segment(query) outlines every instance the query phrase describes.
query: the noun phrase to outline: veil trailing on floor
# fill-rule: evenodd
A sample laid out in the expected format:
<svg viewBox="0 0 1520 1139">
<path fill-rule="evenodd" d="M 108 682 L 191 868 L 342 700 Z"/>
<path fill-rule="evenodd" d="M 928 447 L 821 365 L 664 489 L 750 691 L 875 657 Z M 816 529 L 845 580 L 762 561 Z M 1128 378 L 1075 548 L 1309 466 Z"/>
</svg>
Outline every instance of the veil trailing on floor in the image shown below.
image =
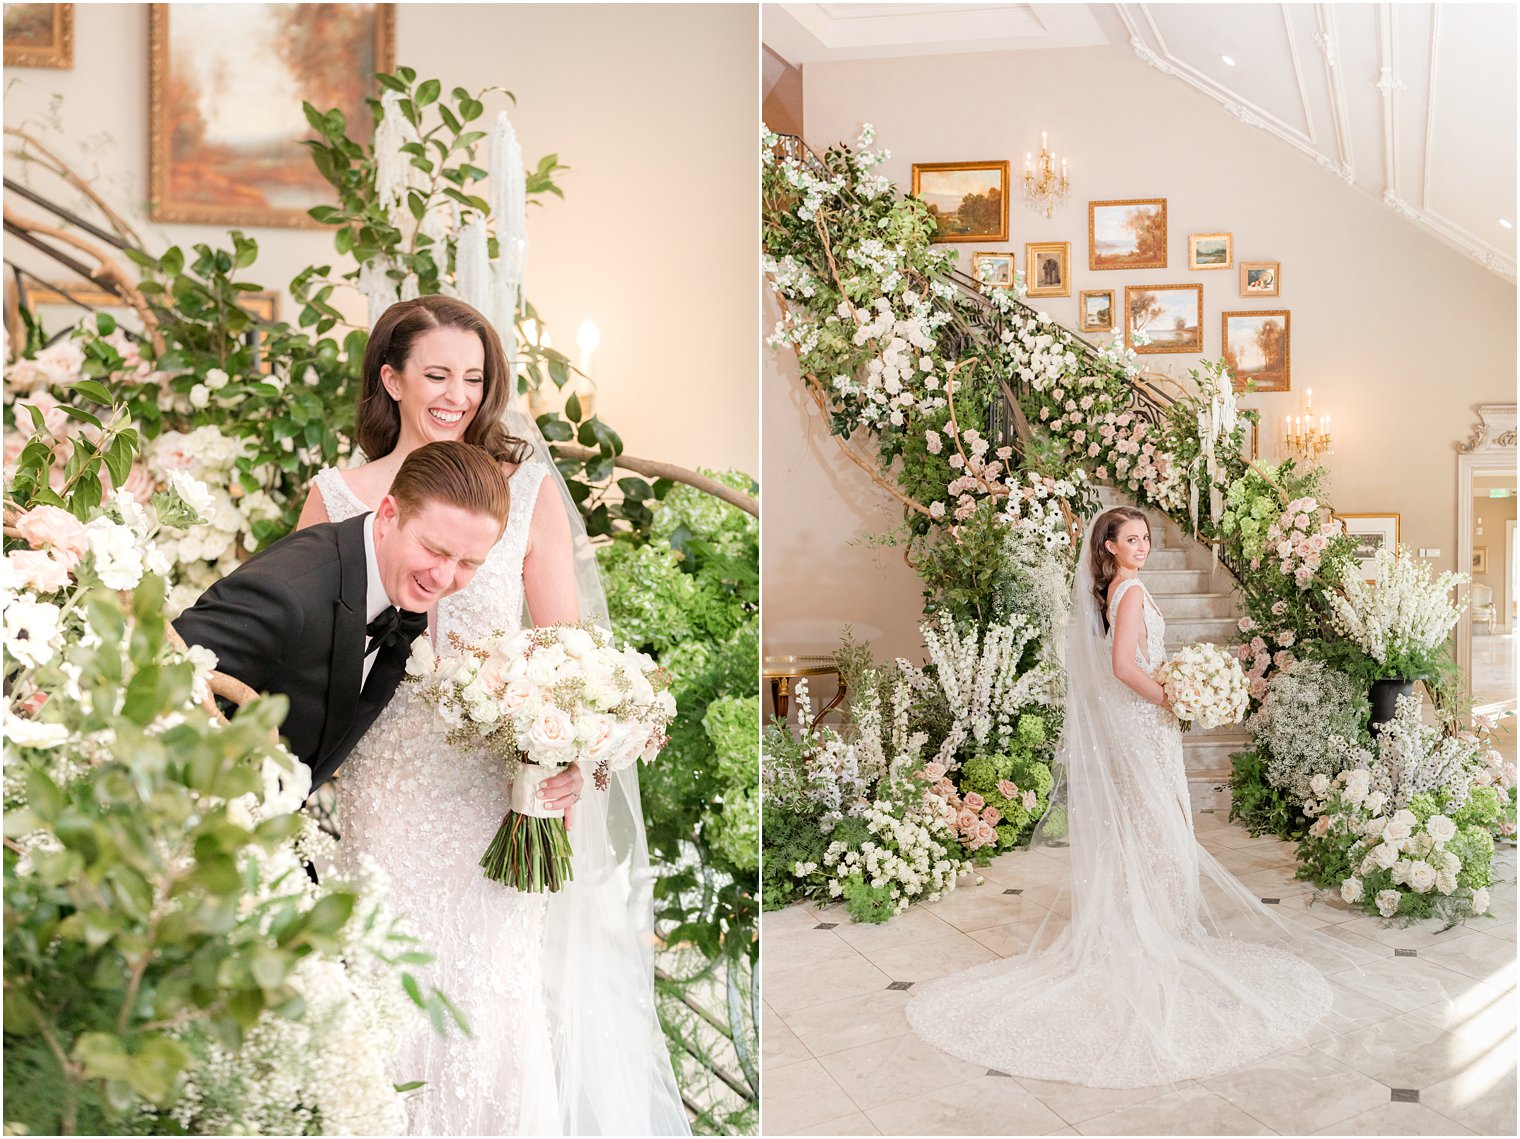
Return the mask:
<svg viewBox="0 0 1520 1139">
<path fill-rule="evenodd" d="M 575 810 L 571 832 L 573 881 L 549 897 L 543 968 L 563 1130 L 566 1135 L 685 1135 L 689 1127 L 656 1009 L 653 982 L 653 884 L 635 766 L 610 775 L 606 792 L 597 791 L 589 780 Z M 580 616 L 612 628 L 594 553 L 575 503 L 533 419 L 509 410 L 504 424 L 512 434 L 529 442 L 550 471 L 545 481 L 558 491 L 571 528 Z"/>
<path fill-rule="evenodd" d="M 1365 963 L 1347 948 L 1274 911 L 1197 843 L 1192 827 L 1178 735 L 1162 710 L 1142 700 L 1113 676 L 1112 653 L 1087 556 L 1093 540 L 1094 519 L 1082 548 L 1065 638 L 1066 702 L 1052 803 L 1037 827 L 1030 852 L 1018 854 L 1034 894 L 1050 906 L 1032 932 L 1027 952 L 930 983 L 909 1006 L 908 1017 L 918 1034 L 949 1053 L 1011 1074 L 1102 1087 L 1139 1087 L 1199 1077 L 1239 1066 L 1299 1039 L 1329 1010 L 1333 995 L 1325 974 Z"/>
</svg>

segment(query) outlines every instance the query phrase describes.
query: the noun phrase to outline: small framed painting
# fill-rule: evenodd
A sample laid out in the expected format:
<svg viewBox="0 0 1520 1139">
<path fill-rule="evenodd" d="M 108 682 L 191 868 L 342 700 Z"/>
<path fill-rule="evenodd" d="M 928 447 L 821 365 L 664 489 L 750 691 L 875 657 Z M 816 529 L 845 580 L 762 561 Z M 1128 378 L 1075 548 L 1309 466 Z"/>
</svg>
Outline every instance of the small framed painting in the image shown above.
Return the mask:
<svg viewBox="0 0 1520 1139">
<path fill-rule="evenodd" d="M 1250 461 L 1256 461 L 1259 457 L 1259 420 L 1255 417 L 1242 417 L 1241 421 L 1245 437 L 1241 453 L 1243 457 Z"/>
<path fill-rule="evenodd" d="M 1345 525 L 1347 533 L 1357 541 L 1355 555 L 1361 567 L 1363 578 L 1369 582 L 1375 580 L 1375 559 L 1378 551 L 1383 548 L 1394 549 L 1399 543 L 1400 515 L 1396 513 L 1382 514 L 1340 514 L 1336 516 Z"/>
<path fill-rule="evenodd" d="M 1290 391 L 1290 312 L 1286 310 L 1222 313 L 1222 354 L 1232 374 L 1237 391 L 1245 391 L 1248 384 L 1252 392 Z"/>
<path fill-rule="evenodd" d="M 1080 332 L 1096 332 L 1113 331 L 1115 327 L 1114 294 L 1112 290 L 1088 290 L 1079 293 L 1079 305 Z"/>
<path fill-rule="evenodd" d="M 161 3 L 149 5 L 149 218 L 154 221 L 315 228 L 307 208 L 331 200 L 332 187 L 316 168 L 303 141 L 313 135 L 302 108 L 303 99 L 321 110 L 339 108 L 358 142 L 368 142 L 373 120 L 366 99 L 378 93 L 374 72 L 394 69 L 394 4 L 261 4 Z"/>
<path fill-rule="evenodd" d="M 972 254 L 972 276 L 981 283 L 984 288 L 1010 288 L 1014 285 L 1015 259 L 1013 252 L 991 251 L 978 251 Z"/>
<path fill-rule="evenodd" d="M 1005 161 L 916 164 L 912 165 L 912 193 L 926 203 L 936 225 L 935 242 L 1006 242 L 1008 238 L 1008 195 L 1010 163 Z"/>
<path fill-rule="evenodd" d="M 1026 295 L 1030 297 L 1066 297 L 1071 295 L 1070 274 L 1070 243 L 1066 242 L 1026 243 Z"/>
<path fill-rule="evenodd" d="M 1165 268 L 1167 264 L 1167 199 L 1138 199 L 1089 201 L 1089 269 L 1094 270 L 1112 270 Z"/>
<path fill-rule="evenodd" d="M 24 305 L 48 335 L 92 321 L 95 312 L 103 312 L 113 317 L 121 328 L 134 333 L 141 331 L 142 323 L 136 311 L 114 294 L 95 285 L 34 285 L 25 290 Z M 278 294 L 273 292 L 243 293 L 239 299 L 240 306 L 261 323 L 273 323 L 276 318 Z"/>
<path fill-rule="evenodd" d="M 1231 234 L 1224 233 L 1214 234 L 1190 234 L 1188 240 L 1189 262 L 1189 270 L 1229 269 L 1233 267 L 1233 239 Z"/>
<path fill-rule="evenodd" d="M 1138 354 L 1195 353 L 1202 351 L 1202 285 L 1196 284 L 1126 286 L 1126 341 Z M 1148 342 L 1137 342 L 1137 334 L 1144 334 Z"/>
<path fill-rule="evenodd" d="M 73 65 L 73 41 L 74 3 L 13 3 L 3 5 L 3 62 L 5 66 L 63 69 L 71 69 Z"/>
<path fill-rule="evenodd" d="M 1280 295 L 1280 263 L 1273 261 L 1242 261 L 1240 265 L 1240 293 L 1241 297 L 1276 296 Z"/>
<path fill-rule="evenodd" d="M 1484 547 L 1475 547 L 1473 551 L 1473 557 L 1471 570 L 1472 574 L 1488 574 L 1488 547 Z"/>
</svg>

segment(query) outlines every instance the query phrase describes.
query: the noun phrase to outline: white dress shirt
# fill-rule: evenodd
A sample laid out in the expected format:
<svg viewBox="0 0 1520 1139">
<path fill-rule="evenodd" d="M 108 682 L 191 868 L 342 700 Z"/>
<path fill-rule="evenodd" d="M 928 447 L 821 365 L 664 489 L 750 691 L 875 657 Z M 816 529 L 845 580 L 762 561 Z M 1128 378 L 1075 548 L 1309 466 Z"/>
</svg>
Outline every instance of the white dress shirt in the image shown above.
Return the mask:
<svg viewBox="0 0 1520 1139">
<path fill-rule="evenodd" d="M 380 574 L 374 536 L 374 513 L 366 514 L 363 530 L 367 575 L 366 605 L 365 622 L 366 626 L 385 609 L 392 605 Z M 372 655 L 367 653 L 372 639 L 366 635 L 361 687 L 366 683 L 377 654 Z"/>
</svg>

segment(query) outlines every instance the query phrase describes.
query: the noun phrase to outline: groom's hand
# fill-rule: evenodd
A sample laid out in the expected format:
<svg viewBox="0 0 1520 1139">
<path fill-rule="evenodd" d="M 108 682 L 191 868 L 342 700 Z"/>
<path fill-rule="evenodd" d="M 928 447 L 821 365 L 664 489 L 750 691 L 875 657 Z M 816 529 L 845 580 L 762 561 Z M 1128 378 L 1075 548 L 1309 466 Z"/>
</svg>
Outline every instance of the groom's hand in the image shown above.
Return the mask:
<svg viewBox="0 0 1520 1139">
<path fill-rule="evenodd" d="M 562 810 L 567 828 L 572 825 L 572 816 L 574 807 L 580 798 L 584 784 L 584 778 L 578 763 L 572 763 L 563 771 L 545 781 L 540 788 L 541 800 L 547 808 Z"/>
</svg>

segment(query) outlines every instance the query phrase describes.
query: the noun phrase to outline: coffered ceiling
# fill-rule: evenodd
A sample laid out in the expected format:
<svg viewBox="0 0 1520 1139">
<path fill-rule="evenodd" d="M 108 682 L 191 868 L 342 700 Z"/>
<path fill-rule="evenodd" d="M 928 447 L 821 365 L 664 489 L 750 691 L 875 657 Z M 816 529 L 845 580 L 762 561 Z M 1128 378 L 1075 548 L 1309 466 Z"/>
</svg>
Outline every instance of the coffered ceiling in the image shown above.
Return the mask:
<svg viewBox="0 0 1520 1139">
<path fill-rule="evenodd" d="M 1170 78 L 1205 95 L 1247 128 L 1257 129 L 1435 237 L 1512 281 L 1516 274 L 1516 11 L 1513 3 L 1385 3 L 1381 4 L 764 4 L 764 41 L 794 66 L 826 60 L 1119 45 Z"/>
</svg>

